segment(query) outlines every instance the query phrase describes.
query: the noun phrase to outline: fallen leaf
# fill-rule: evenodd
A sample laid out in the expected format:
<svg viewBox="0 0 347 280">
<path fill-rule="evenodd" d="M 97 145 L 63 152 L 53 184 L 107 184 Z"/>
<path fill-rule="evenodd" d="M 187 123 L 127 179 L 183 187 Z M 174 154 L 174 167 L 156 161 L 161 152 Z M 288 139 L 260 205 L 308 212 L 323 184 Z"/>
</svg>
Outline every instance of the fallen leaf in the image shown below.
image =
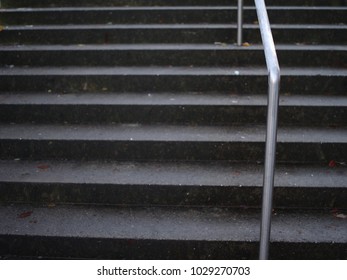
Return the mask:
<svg viewBox="0 0 347 280">
<path fill-rule="evenodd" d="M 18 215 L 18 218 L 26 218 L 30 216 L 32 216 L 30 215 L 34 212 L 32 211 L 26 211 L 28 212 L 24 212 Z"/>
<path fill-rule="evenodd" d="M 56 206 L 56 204 L 54 203 L 49 203 L 47 206 L 47 207 L 52 208 Z"/>
<path fill-rule="evenodd" d="M 242 46 L 247 47 L 251 46 L 251 44 L 247 42 L 244 42 L 242 45 Z"/>
<path fill-rule="evenodd" d="M 0 32 L 4 30 L 4 26 L 0 25 Z"/>
<path fill-rule="evenodd" d="M 336 167 L 337 165 L 336 161 L 335 160 L 331 160 L 328 165 L 330 166 L 328 167 Z"/>
<path fill-rule="evenodd" d="M 47 164 L 39 164 L 37 167 L 38 169 L 45 170 L 49 169 L 51 167 Z"/>
</svg>

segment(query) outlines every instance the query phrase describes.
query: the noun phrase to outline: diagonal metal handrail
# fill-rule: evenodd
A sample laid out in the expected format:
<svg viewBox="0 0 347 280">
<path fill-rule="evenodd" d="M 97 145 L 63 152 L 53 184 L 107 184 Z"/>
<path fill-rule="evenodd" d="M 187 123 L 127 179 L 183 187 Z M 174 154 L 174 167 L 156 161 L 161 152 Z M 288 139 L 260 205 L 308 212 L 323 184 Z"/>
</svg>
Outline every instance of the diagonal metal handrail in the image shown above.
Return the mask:
<svg viewBox="0 0 347 280">
<path fill-rule="evenodd" d="M 260 234 L 260 240 L 259 259 L 268 259 L 269 253 L 269 247 L 271 227 L 271 218 L 273 194 L 275 163 L 276 146 L 277 138 L 277 121 L 279 98 L 280 74 L 280 69 L 278 61 L 273 38 L 267 12 L 266 6 L 264 0 L 255 0 L 255 3 L 264 50 L 268 73 L 268 101 L 267 124 L 266 141 L 265 160 L 263 184 L 263 191 L 262 212 Z M 238 0 L 238 24 L 237 44 L 242 46 L 242 27 L 243 21 L 242 17 L 243 11 L 243 0 Z"/>
</svg>

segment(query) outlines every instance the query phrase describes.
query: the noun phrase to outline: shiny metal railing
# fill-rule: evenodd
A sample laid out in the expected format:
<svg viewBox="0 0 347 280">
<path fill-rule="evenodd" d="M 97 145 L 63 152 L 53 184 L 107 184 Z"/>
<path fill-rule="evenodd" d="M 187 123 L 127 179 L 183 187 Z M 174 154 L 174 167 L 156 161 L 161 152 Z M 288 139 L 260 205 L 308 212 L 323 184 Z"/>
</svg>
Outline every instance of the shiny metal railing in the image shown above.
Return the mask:
<svg viewBox="0 0 347 280">
<path fill-rule="evenodd" d="M 255 3 L 258 19 L 264 50 L 268 74 L 268 101 L 267 124 L 266 141 L 265 160 L 263 184 L 263 191 L 262 212 L 260 232 L 260 240 L 259 259 L 268 259 L 271 227 L 271 220 L 273 193 L 275 162 L 277 135 L 277 121 L 279 97 L 280 75 L 280 70 L 274 43 L 269 21 L 265 3 L 264 0 L 255 0 Z M 243 21 L 242 17 L 243 11 L 243 0 L 238 0 L 238 19 L 237 28 L 238 32 L 237 37 L 237 43 L 240 47 L 242 44 L 242 29 Z"/>
<path fill-rule="evenodd" d="M 242 45 L 243 29 L 243 0 L 238 0 L 237 19 L 237 45 L 240 46 Z"/>
</svg>

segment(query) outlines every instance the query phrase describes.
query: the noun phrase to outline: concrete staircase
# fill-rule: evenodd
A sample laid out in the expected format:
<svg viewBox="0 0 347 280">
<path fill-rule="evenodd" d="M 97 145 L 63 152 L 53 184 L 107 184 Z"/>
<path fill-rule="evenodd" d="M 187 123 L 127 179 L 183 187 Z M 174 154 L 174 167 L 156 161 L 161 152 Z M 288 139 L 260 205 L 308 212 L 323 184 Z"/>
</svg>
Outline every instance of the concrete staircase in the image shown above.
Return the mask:
<svg viewBox="0 0 347 280">
<path fill-rule="evenodd" d="M 256 259 L 258 254 L 267 93 L 267 73 L 253 1 L 245 1 L 244 47 L 236 47 L 236 1 L 216 0 L 99 0 L 74 1 L 70 0 L 2 0 L 0 14 L 0 250 L 1 258 L 66 258 L 155 259 Z M 270 254 L 271 259 L 347 259 L 347 10 L 346 1 L 267 0 L 267 6 L 282 72 L 273 219 Z"/>
</svg>

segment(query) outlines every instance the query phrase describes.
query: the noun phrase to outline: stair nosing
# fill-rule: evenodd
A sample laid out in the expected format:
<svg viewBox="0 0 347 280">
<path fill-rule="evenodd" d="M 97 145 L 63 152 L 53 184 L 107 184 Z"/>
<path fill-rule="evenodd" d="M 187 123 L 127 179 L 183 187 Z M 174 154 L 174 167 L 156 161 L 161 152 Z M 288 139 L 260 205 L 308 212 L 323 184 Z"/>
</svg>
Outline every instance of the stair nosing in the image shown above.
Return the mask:
<svg viewBox="0 0 347 280">
<path fill-rule="evenodd" d="M 20 8 L 5 8 L 1 9 L 0 13 L 13 12 L 23 12 L 21 13 L 29 12 L 51 12 L 88 11 L 86 12 L 93 11 L 149 11 L 147 10 L 160 11 L 191 10 L 211 10 L 215 11 L 224 10 L 237 10 L 237 7 L 232 5 L 226 6 L 206 6 L 200 5 L 202 6 L 121 6 L 117 7 L 113 6 L 93 7 L 88 6 L 74 7 L 54 7 Z M 333 6 L 316 6 L 312 7 L 298 6 L 274 6 L 272 5 L 267 7 L 268 10 L 300 10 L 307 11 L 305 10 L 313 11 L 347 11 L 347 8 L 342 6 L 337 7 Z M 244 10 L 248 10 L 255 11 L 255 7 L 251 6 L 244 6 Z"/>
<path fill-rule="evenodd" d="M 3 26 L 3 32 L 9 31 L 42 30 L 85 30 L 108 29 L 183 29 L 234 29 L 238 26 L 235 24 L 215 24 L 201 23 L 199 24 L 94 24 L 56 25 L 7 25 Z M 272 24 L 271 27 L 273 30 L 280 29 L 309 29 L 307 30 L 316 29 L 327 30 L 332 29 L 339 30 L 343 30 L 347 29 L 347 25 L 335 24 Z M 244 24 L 244 29 L 259 29 L 259 26 L 256 24 Z"/>
<path fill-rule="evenodd" d="M 216 51 L 214 50 L 229 51 L 252 51 L 256 50 L 263 51 L 263 46 L 260 44 L 252 44 L 246 47 L 239 47 L 234 44 L 230 44 L 219 42 L 212 44 L 178 44 L 180 43 L 172 44 L 109 44 L 105 45 L 97 44 L 83 44 L 61 45 L 0 45 L 0 52 L 43 51 L 105 51 L 120 50 L 124 51 L 143 50 L 172 50 L 176 51 L 193 50 L 209 50 Z M 303 50 L 312 51 L 347 51 L 347 46 L 343 45 L 304 45 L 276 44 L 276 49 L 279 51 L 299 51 Z"/>
</svg>

